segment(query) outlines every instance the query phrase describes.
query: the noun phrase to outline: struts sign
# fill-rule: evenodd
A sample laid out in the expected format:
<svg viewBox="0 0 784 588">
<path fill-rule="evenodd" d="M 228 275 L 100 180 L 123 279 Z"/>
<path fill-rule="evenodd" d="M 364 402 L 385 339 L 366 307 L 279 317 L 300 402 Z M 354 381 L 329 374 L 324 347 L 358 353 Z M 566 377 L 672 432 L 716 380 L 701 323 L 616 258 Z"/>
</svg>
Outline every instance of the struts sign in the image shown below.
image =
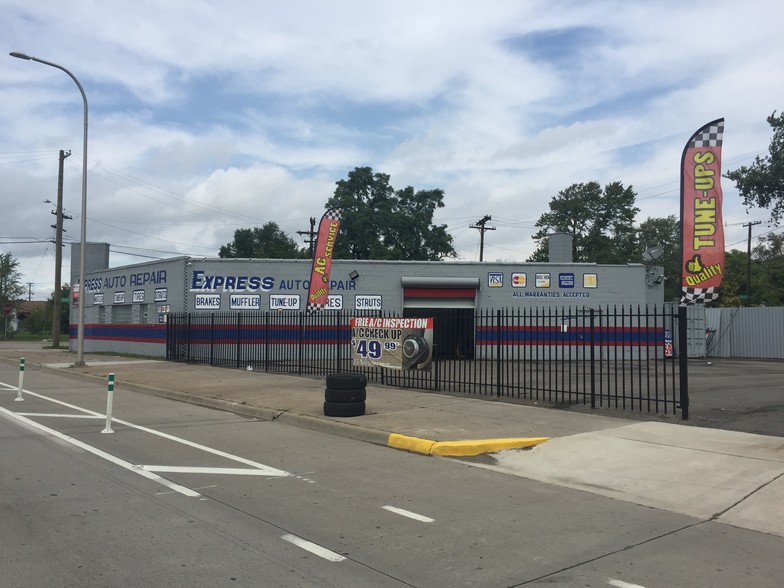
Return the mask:
<svg viewBox="0 0 784 588">
<path fill-rule="evenodd" d="M 316 241 L 306 308 L 307 314 L 313 314 L 327 307 L 330 281 L 330 276 L 334 249 L 340 224 L 340 211 L 336 209 L 329 209 L 324 214 L 320 222 Z"/>
<path fill-rule="evenodd" d="M 709 123 L 696 132 L 688 141 L 683 151 L 681 167 L 682 298 L 681 304 L 705 303 L 717 299 L 724 270 L 724 241 L 722 215 L 721 164 L 721 151 L 723 139 L 724 118 Z"/>
</svg>

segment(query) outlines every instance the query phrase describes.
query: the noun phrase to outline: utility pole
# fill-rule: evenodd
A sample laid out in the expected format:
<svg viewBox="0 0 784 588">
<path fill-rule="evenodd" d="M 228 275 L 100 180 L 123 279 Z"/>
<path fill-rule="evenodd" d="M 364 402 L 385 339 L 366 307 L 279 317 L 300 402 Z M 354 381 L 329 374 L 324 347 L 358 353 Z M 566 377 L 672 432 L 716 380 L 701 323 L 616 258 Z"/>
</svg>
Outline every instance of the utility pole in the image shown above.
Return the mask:
<svg viewBox="0 0 784 588">
<path fill-rule="evenodd" d="M 481 219 L 474 224 L 469 227 L 480 230 L 480 254 L 479 261 L 482 262 L 483 260 L 484 238 L 484 233 L 489 230 L 496 230 L 496 227 L 487 227 L 486 223 L 491 220 L 491 215 L 486 215 Z"/>
<path fill-rule="evenodd" d="M 314 229 L 316 221 L 314 217 L 309 218 L 310 224 L 310 231 L 296 231 L 300 236 L 308 235 L 308 238 L 303 240 L 309 244 L 309 255 L 311 259 L 313 256 L 313 251 L 316 233 Z"/>
<path fill-rule="evenodd" d="M 747 257 L 747 284 L 746 293 L 747 297 L 746 306 L 751 307 L 751 249 L 752 227 L 755 225 L 761 224 L 761 221 L 755 221 L 741 225 L 744 227 L 748 227 Z"/>
<path fill-rule="evenodd" d="M 60 150 L 59 155 L 58 178 L 56 211 L 52 213 L 56 215 L 55 234 L 55 285 L 53 299 L 52 328 L 52 347 L 56 349 L 60 346 L 61 299 L 61 282 L 63 218 L 63 191 L 64 159 L 71 155 L 71 151 Z M 85 296 L 80 283 L 80 296 Z M 83 299 L 80 303 L 84 303 Z"/>
</svg>

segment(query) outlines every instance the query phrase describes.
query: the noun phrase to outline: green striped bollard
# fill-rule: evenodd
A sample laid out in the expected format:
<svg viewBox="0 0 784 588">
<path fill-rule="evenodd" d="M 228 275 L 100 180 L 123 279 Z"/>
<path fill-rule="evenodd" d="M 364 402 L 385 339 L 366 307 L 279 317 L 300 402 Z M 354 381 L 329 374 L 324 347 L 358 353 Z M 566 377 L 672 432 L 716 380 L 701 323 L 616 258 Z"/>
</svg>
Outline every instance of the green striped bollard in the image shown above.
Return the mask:
<svg viewBox="0 0 784 588">
<path fill-rule="evenodd" d="M 114 373 L 108 374 L 107 397 L 106 422 L 105 428 L 100 433 L 107 434 L 114 433 L 111 427 L 114 384 Z"/>
<path fill-rule="evenodd" d="M 24 401 L 23 394 L 23 386 L 25 366 L 25 357 L 20 358 L 19 376 L 19 380 L 17 396 L 14 401 Z"/>
</svg>

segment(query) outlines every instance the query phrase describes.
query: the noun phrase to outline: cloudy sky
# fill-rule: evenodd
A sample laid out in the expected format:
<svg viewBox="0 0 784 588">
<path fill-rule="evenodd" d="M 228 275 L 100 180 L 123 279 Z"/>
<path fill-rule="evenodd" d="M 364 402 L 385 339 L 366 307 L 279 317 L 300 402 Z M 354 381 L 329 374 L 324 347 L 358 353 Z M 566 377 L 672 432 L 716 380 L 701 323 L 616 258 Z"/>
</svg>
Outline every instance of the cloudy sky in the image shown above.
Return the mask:
<svg viewBox="0 0 784 588">
<path fill-rule="evenodd" d="M 725 117 L 724 169 L 734 169 L 767 152 L 772 133 L 765 117 L 784 107 L 784 35 L 780 32 L 784 8 L 779 0 L 660 2 L 527 0 L 462 1 L 258 0 L 137 0 L 133 2 L 0 0 L 2 52 L 0 71 L 0 252 L 12 251 L 34 299 L 45 299 L 54 287 L 53 207 L 43 201 L 56 199 L 58 150 L 71 150 L 65 166 L 66 239 L 78 241 L 81 204 L 82 100 L 74 81 L 56 68 L 7 56 L 14 50 L 65 66 L 82 82 L 89 104 L 87 239 L 110 243 L 112 266 L 182 255 L 215 256 L 237 229 L 275 221 L 293 239 L 321 214 L 337 180 L 359 165 L 389 174 L 394 188 L 445 189 L 445 207 L 437 212 L 436 223 L 447 225 L 462 261 L 479 259 L 479 232 L 469 226 L 487 214 L 496 230 L 486 233 L 484 260 L 524 261 L 533 250 L 534 224 L 555 194 L 573 183 L 622 181 L 638 193 L 639 220 L 679 212 L 679 163 L 683 146 L 693 132 L 714 118 Z M 731 181 L 723 180 L 727 248 L 745 249 L 748 221 L 762 220 L 754 235 L 774 229 L 765 210 L 745 210 Z"/>
</svg>

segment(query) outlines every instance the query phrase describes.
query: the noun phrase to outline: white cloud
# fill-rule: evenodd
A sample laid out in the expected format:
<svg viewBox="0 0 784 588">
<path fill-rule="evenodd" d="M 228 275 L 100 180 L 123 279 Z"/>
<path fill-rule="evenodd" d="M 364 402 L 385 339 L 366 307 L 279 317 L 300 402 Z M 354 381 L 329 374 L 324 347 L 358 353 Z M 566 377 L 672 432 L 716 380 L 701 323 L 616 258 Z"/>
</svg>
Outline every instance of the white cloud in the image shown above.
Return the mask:
<svg viewBox="0 0 784 588">
<path fill-rule="evenodd" d="M 533 225 L 554 194 L 575 182 L 620 180 L 639 192 L 640 219 L 678 213 L 679 156 L 688 135 L 713 117 L 726 116 L 725 168 L 734 168 L 767 151 L 771 132 L 764 118 L 781 107 L 784 81 L 774 73 L 784 57 L 779 4 L 771 0 L 654 3 L 588 2 L 451 1 L 447 9 L 439 3 L 294 0 L 290 3 L 189 1 L 116 3 L 73 0 L 66 11 L 54 0 L 23 4 L 0 0 L 4 16 L 0 29 L 8 51 L 21 51 L 65 65 L 81 80 L 90 102 L 88 238 L 161 256 L 173 253 L 215 254 L 237 228 L 276 221 L 292 238 L 320 213 L 335 184 L 355 166 L 366 165 L 390 174 L 394 187 L 444 188 L 446 208 L 437 211 L 436 222 L 448 224 L 462 259 L 478 259 L 479 234 L 468 225 L 489 213 L 497 229 L 486 234 L 485 259 L 523 260 L 533 249 Z M 53 68 L 8 58 L 0 70 L 0 207 L 0 236 L 50 236 L 52 218 L 42 200 L 55 197 L 58 149 L 74 151 L 66 161 L 65 200 L 69 212 L 79 211 L 81 168 L 81 99 L 71 80 Z M 21 261 L 24 280 L 38 284 L 37 298 L 53 288 L 51 244 L 3 245 Z M 730 183 L 724 181 L 728 244 L 744 240 L 742 221 L 766 217 L 763 210 L 747 214 Z M 78 238 L 78 216 L 67 223 L 69 237 Z M 144 259 L 113 254 L 114 264 Z"/>
</svg>

